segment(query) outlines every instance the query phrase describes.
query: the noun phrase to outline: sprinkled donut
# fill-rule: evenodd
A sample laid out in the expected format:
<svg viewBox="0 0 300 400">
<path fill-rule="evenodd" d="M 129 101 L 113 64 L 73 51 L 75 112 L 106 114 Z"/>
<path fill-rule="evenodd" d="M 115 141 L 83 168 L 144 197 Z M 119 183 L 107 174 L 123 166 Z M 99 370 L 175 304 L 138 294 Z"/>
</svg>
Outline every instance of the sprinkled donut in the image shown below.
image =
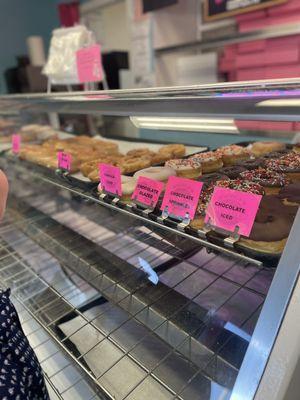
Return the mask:
<svg viewBox="0 0 300 400">
<path fill-rule="evenodd" d="M 235 145 L 228 145 L 230 146 L 225 146 L 218 149 L 214 152 L 218 155 L 221 156 L 223 162 L 225 166 L 234 165 L 240 161 L 249 159 L 250 157 L 249 151 L 245 148 L 241 146 Z"/>
<path fill-rule="evenodd" d="M 201 162 L 202 168 L 202 173 L 210 173 L 215 172 L 221 168 L 222 168 L 223 164 L 222 157 L 215 152 L 209 151 L 210 152 L 205 152 L 196 154 L 189 157 L 191 159 L 199 160 Z"/>
<path fill-rule="evenodd" d="M 286 174 L 286 176 L 294 182 L 300 181 L 300 154 L 292 152 L 278 159 L 274 159 L 266 161 L 266 168 L 271 170 L 273 171 L 280 172 Z"/>
<path fill-rule="evenodd" d="M 289 183 L 289 181 L 283 174 L 273 171 L 261 168 L 260 169 L 249 171 L 242 172 L 240 175 L 242 179 L 249 181 L 255 182 L 259 184 L 265 188 L 266 194 L 278 194 L 280 189 L 281 188 Z"/>
<path fill-rule="evenodd" d="M 201 174 L 202 169 L 200 160 L 194 159 L 173 159 L 173 160 L 166 161 L 165 166 L 175 170 L 177 176 L 188 178 L 192 178 L 191 179 L 199 177 Z"/>
</svg>

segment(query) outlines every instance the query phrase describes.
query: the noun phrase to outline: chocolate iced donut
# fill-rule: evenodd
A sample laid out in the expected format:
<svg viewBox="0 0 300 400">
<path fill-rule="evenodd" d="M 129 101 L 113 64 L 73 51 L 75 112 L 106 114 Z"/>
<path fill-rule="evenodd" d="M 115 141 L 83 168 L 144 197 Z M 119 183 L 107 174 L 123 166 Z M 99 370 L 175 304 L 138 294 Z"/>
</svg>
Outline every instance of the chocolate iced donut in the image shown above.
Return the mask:
<svg viewBox="0 0 300 400">
<path fill-rule="evenodd" d="M 273 171 L 261 168 L 256 170 L 241 172 L 241 178 L 250 181 L 255 182 L 259 184 L 264 187 L 266 194 L 278 194 L 280 189 L 289 183 L 288 179 L 283 174 Z"/>
<path fill-rule="evenodd" d="M 204 225 L 204 221 L 205 211 L 208 204 L 211 198 L 213 191 L 216 186 L 246 192 L 257 194 L 264 194 L 264 188 L 258 184 L 252 182 L 240 180 L 241 179 L 232 180 L 226 179 L 228 180 L 220 180 L 215 183 L 211 183 L 208 187 L 203 189 L 201 192 L 194 220 L 191 221 L 190 226 L 195 229 L 201 229 Z"/>
<path fill-rule="evenodd" d="M 264 167 L 265 161 L 263 158 L 258 158 L 254 159 L 251 159 L 243 161 L 240 162 L 235 165 L 240 166 L 241 166 L 245 168 L 247 170 L 253 170 L 262 167 Z"/>
<path fill-rule="evenodd" d="M 281 189 L 279 193 L 279 196 L 285 205 L 294 206 L 296 206 L 300 204 L 300 182 L 296 182 L 286 186 Z"/>
<path fill-rule="evenodd" d="M 220 173 L 222 173 L 229 177 L 231 179 L 235 179 L 239 178 L 241 173 L 247 170 L 246 169 L 246 168 L 242 166 L 238 165 L 233 165 L 235 166 L 231 166 L 223 167 L 220 171 Z"/>
<path fill-rule="evenodd" d="M 287 149 L 282 149 L 284 150 L 280 150 L 275 152 L 268 153 L 270 154 L 266 154 L 262 157 L 265 159 L 274 159 L 279 158 L 291 152 L 291 150 Z"/>
<path fill-rule="evenodd" d="M 206 174 L 201 176 L 197 179 L 198 181 L 203 182 L 203 189 L 204 189 L 210 186 L 211 184 L 221 180 L 229 180 L 229 178 L 228 176 L 218 172 L 216 172 L 214 173 Z"/>
<path fill-rule="evenodd" d="M 283 250 L 292 225 L 297 211 L 298 207 L 287 207 L 283 205 L 279 197 L 280 196 L 267 196 L 262 198 L 257 215 L 250 234 L 249 238 L 241 238 L 239 241 L 239 245 L 256 251 L 260 253 L 277 254 L 281 253 Z"/>
</svg>

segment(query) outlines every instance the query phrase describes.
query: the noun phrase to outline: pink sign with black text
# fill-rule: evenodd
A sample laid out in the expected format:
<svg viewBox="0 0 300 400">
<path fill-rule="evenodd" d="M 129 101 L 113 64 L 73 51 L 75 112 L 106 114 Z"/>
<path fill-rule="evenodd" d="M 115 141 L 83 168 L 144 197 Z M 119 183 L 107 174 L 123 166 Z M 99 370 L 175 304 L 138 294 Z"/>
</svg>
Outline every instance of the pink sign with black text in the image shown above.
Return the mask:
<svg viewBox="0 0 300 400">
<path fill-rule="evenodd" d="M 206 210 L 205 223 L 209 223 L 212 225 L 228 231 L 233 232 L 238 228 L 238 234 L 248 237 L 250 235 L 251 231 L 259 206 L 262 196 L 260 195 L 224 188 L 216 187 L 213 193 L 209 204 Z"/>
<path fill-rule="evenodd" d="M 12 149 L 13 153 L 17 154 L 18 153 L 19 153 L 21 145 L 21 136 L 18 134 L 13 134 L 12 137 Z"/>
<path fill-rule="evenodd" d="M 145 177 L 139 176 L 135 189 L 131 198 L 138 203 L 150 208 L 155 208 L 161 193 L 164 187 L 164 183 Z"/>
<path fill-rule="evenodd" d="M 202 182 L 195 181 L 190 179 L 171 176 L 168 181 L 166 188 L 165 193 L 161 207 L 161 211 L 167 211 L 169 215 L 181 218 L 186 218 L 193 219 L 194 217 L 203 184 Z"/>
<path fill-rule="evenodd" d="M 99 173 L 101 185 L 101 187 L 103 191 L 116 196 L 121 197 L 122 195 L 121 177 L 120 168 L 107 164 L 100 164 L 99 167 Z"/>
<path fill-rule="evenodd" d="M 71 169 L 71 165 L 72 159 L 71 154 L 60 151 L 60 152 L 57 153 L 58 159 L 58 168 L 61 169 L 68 171 L 72 170 Z"/>
<path fill-rule="evenodd" d="M 91 46 L 81 49 L 76 52 L 77 71 L 79 82 L 83 83 L 92 82 L 98 82 L 103 80 L 103 73 L 101 53 L 101 48 L 99 44 L 96 44 Z"/>
</svg>

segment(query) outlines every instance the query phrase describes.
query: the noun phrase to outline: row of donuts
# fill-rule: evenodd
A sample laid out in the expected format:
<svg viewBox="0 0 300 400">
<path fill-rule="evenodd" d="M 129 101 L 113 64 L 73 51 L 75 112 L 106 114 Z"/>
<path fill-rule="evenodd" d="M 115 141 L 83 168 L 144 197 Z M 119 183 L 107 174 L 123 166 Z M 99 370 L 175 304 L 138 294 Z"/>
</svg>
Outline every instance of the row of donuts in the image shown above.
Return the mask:
<svg viewBox="0 0 300 400">
<path fill-rule="evenodd" d="M 198 204 L 196 216 L 190 224 L 193 229 L 201 229 L 204 225 L 205 210 L 209 202 L 215 186 L 233 189 L 251 193 L 264 195 L 250 237 L 240 239 L 240 245 L 259 253 L 274 254 L 280 253 L 283 249 L 300 201 L 300 157 L 298 145 L 287 147 L 284 143 L 270 142 L 258 142 L 247 148 L 235 145 L 222 147 L 213 152 L 200 153 L 185 159 L 173 159 L 166 162 L 164 167 L 153 167 L 139 171 L 132 177 L 122 177 L 122 201 L 129 202 L 139 176 L 143 176 L 164 182 L 171 176 L 179 176 L 198 180 L 204 183 Z M 102 189 L 100 184 L 98 188 L 100 193 Z"/>
<path fill-rule="evenodd" d="M 62 151 L 71 155 L 72 159 L 70 173 L 75 173 L 79 171 L 93 182 L 99 182 L 98 165 L 101 163 L 105 163 L 118 166 L 123 174 L 129 174 L 156 164 L 160 164 L 175 157 L 181 157 L 185 155 L 185 146 L 181 144 L 174 144 L 161 146 L 156 153 L 147 148 L 141 148 L 130 150 L 125 154 L 119 149 L 119 145 L 114 142 L 82 135 L 65 139 L 60 139 L 56 137 L 45 141 L 42 145 L 34 144 L 22 146 L 19 155 L 20 158 L 46 167 L 52 169 L 58 168 L 57 161 L 57 152 Z"/>
</svg>

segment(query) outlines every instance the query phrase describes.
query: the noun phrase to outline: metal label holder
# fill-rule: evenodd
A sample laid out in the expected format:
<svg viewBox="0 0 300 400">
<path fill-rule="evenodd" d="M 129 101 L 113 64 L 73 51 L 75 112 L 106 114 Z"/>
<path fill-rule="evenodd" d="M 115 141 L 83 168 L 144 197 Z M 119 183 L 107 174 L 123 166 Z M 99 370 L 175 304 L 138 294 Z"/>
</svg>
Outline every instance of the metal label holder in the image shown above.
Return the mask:
<svg viewBox="0 0 300 400">
<path fill-rule="evenodd" d="M 155 208 L 155 206 L 148 207 L 148 206 L 140 202 L 134 198 L 133 199 L 133 204 L 131 205 L 131 209 L 139 213 L 139 210 L 144 216 L 149 217 L 149 214 L 153 212 Z"/>
<path fill-rule="evenodd" d="M 235 244 L 240 238 L 239 230 L 239 226 L 236 226 L 234 231 L 229 231 L 211 224 L 211 220 L 210 217 L 207 223 L 205 223 L 202 233 L 206 235 L 210 231 L 214 231 L 221 234 L 226 236 L 223 240 L 224 246 L 233 249 Z"/>
<path fill-rule="evenodd" d="M 168 207 L 166 206 L 161 215 L 157 219 L 157 221 L 164 224 L 165 220 L 170 219 L 171 222 L 175 222 L 178 221 L 177 225 L 177 229 L 182 232 L 184 232 L 186 227 L 188 226 L 191 220 L 188 211 L 185 216 L 186 217 L 182 217 L 172 214 L 170 214 L 168 210 Z"/>
<path fill-rule="evenodd" d="M 113 194 L 102 189 L 102 193 L 99 194 L 99 199 L 103 201 L 107 200 L 108 198 L 110 201 L 110 197 L 113 196 L 113 197 L 110 202 L 111 204 L 116 205 L 119 203 L 120 199 L 116 194 Z"/>
</svg>

